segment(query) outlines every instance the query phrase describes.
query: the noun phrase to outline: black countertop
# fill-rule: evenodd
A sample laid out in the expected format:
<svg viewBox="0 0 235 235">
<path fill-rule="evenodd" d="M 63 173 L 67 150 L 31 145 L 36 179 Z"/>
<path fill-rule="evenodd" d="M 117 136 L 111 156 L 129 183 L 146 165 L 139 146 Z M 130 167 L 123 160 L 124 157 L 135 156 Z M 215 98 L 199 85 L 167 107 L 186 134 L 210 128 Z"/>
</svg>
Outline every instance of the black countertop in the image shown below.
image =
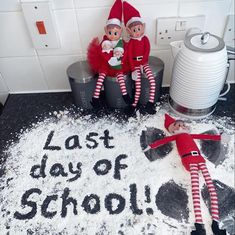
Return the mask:
<svg viewBox="0 0 235 235">
<path fill-rule="evenodd" d="M 66 109 L 71 111 L 75 113 L 79 113 L 83 115 L 75 106 L 71 92 L 64 92 L 62 93 L 54 93 L 20 94 L 13 94 L 9 96 L 1 114 L 0 119 L 0 165 L 4 158 L 3 155 L 3 151 L 6 146 L 9 140 L 17 140 L 17 134 L 26 128 L 30 127 L 31 124 L 43 119 L 48 116 L 50 112 L 58 111 Z M 226 116 L 231 118 L 231 124 L 235 123 L 235 84 L 231 84 L 231 88 L 228 94 L 226 95 L 227 101 L 218 101 L 216 109 L 213 114 L 214 115 L 220 117 Z M 167 96 L 169 89 L 167 88 L 162 88 L 162 93 L 164 97 L 160 102 L 167 102 Z M 110 114 L 114 111 L 106 110 L 106 114 Z"/>
<path fill-rule="evenodd" d="M 78 109 L 74 104 L 72 95 L 69 91 L 65 93 L 54 93 L 10 95 L 6 103 L 0 118 L 0 180 L 4 173 L 4 162 L 8 156 L 3 151 L 12 141 L 17 142 L 19 134 L 23 132 L 25 129 L 30 128 L 32 124 L 51 116 L 52 113 L 65 110 L 69 110 L 70 114 L 77 116 L 87 114 Z M 188 214 L 187 202 L 187 198 L 183 189 L 173 181 L 171 181 L 161 186 L 161 189 L 156 196 L 156 205 L 159 207 L 163 214 L 166 213 L 169 217 L 177 219 L 179 217 L 187 218 Z M 214 180 L 219 199 L 221 203 L 220 205 L 223 219 L 223 224 L 225 224 L 225 228 L 233 234 L 234 228 L 234 219 L 229 212 L 234 211 L 234 189 L 217 180 Z M 227 101 L 218 101 L 216 110 L 213 114 L 213 118 L 218 117 L 218 119 L 225 116 L 226 124 L 230 125 L 234 125 L 235 121 L 234 107 L 235 105 L 235 85 L 232 85 L 230 92 L 226 95 Z M 117 121 L 127 122 L 129 119 L 121 119 L 124 117 L 121 111 L 116 111 L 105 108 L 102 115 L 114 115 L 118 117 Z M 164 88 L 159 102 L 163 105 L 167 103 L 169 89 Z M 208 204 L 209 197 L 208 191 L 203 187 L 202 194 L 203 200 Z M 212 157 L 214 157 L 217 150 L 213 144 L 209 149 L 207 144 L 206 151 L 213 148 Z M 28 230 L 31 235 L 34 229 L 41 229 L 36 227 Z M 92 112 L 91 118 L 100 118 Z M 7 229 L 11 228 L 6 222 L 4 225 L 8 226 Z M 40 234 L 46 234 L 44 231 Z M 12 179 L 6 179 L 10 181 Z M 172 210 L 173 207 L 176 210 Z"/>
</svg>

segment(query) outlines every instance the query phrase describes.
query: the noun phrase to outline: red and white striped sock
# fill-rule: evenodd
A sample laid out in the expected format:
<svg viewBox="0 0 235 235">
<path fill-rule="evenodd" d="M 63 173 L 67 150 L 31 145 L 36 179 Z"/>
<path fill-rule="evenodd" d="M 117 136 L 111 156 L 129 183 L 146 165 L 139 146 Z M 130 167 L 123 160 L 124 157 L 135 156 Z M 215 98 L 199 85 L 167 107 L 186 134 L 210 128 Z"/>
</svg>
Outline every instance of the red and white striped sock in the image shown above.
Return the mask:
<svg viewBox="0 0 235 235">
<path fill-rule="evenodd" d="M 123 74 L 121 73 L 120 72 L 117 76 L 117 79 L 119 83 L 122 94 L 122 95 L 126 95 L 127 93 L 126 87 Z"/>
<path fill-rule="evenodd" d="M 205 180 L 210 196 L 211 204 L 211 214 L 213 219 L 217 221 L 219 220 L 219 216 L 218 201 L 216 190 L 215 188 L 209 172 L 205 163 L 199 163 L 199 168 L 201 171 Z"/>
<path fill-rule="evenodd" d="M 133 102 L 132 106 L 136 107 L 138 103 L 140 97 L 141 89 L 141 71 L 140 67 L 136 67 L 135 70 L 137 70 L 137 75 L 138 73 L 137 80 L 135 82 L 135 89 L 134 104 Z"/>
<path fill-rule="evenodd" d="M 149 102 L 154 103 L 155 94 L 155 90 L 156 86 L 154 77 L 151 69 L 149 65 L 147 64 L 143 66 L 143 69 L 149 81 L 150 85 L 149 98 Z"/>
<path fill-rule="evenodd" d="M 199 182 L 198 165 L 196 164 L 190 164 L 190 168 L 191 182 L 192 194 L 194 210 L 195 218 L 195 222 L 198 223 L 202 224 L 203 223 L 201 211 L 200 200 Z"/>
<path fill-rule="evenodd" d="M 103 84 L 104 78 L 105 80 L 106 74 L 104 73 L 100 73 L 97 81 L 95 90 L 93 96 L 95 98 L 99 98 L 101 89 Z"/>
</svg>

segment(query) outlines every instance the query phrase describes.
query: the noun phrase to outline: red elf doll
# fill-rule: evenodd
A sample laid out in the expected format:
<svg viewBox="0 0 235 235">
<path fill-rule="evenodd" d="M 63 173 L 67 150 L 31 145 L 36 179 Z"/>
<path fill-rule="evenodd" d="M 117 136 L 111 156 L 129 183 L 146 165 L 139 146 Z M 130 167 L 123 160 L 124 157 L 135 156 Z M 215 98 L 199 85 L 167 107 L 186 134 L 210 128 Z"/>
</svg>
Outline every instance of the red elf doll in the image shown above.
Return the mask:
<svg viewBox="0 0 235 235">
<path fill-rule="evenodd" d="M 141 91 L 141 72 L 145 72 L 150 84 L 150 91 L 149 100 L 146 105 L 144 109 L 147 113 L 151 114 L 155 114 L 156 112 L 154 108 L 155 88 L 156 85 L 154 77 L 148 62 L 150 50 L 150 45 L 149 40 L 145 34 L 145 24 L 142 19 L 139 12 L 132 6 L 128 3 L 124 1 L 123 3 L 123 7 L 124 23 L 126 27 L 127 32 L 130 36 L 130 39 L 128 43 L 128 60 L 130 68 L 132 72 L 132 79 L 135 80 L 135 93 L 134 102 L 129 108 L 129 113 L 133 113 L 135 110 L 139 100 Z"/>
<path fill-rule="evenodd" d="M 122 39 L 122 29 L 121 25 L 122 13 L 122 0 L 116 0 L 110 11 L 108 19 L 104 28 L 105 34 L 101 42 L 98 46 L 99 51 L 95 51 L 97 50 L 97 46 L 95 45 L 96 41 L 93 41 L 90 46 L 90 48 L 95 47 L 95 49 L 93 53 L 92 50 L 88 49 L 88 60 L 92 67 L 98 67 L 96 72 L 98 72 L 99 76 L 97 81 L 96 86 L 91 103 L 95 109 L 101 108 L 100 96 L 100 92 L 105 78 L 107 76 L 117 77 L 120 87 L 124 101 L 128 104 L 130 104 L 131 100 L 127 92 L 123 74 L 123 62 L 125 49 L 125 45 Z"/>
<path fill-rule="evenodd" d="M 205 160 L 201 155 L 199 149 L 193 139 L 197 139 L 212 140 L 217 141 L 221 140 L 221 135 L 200 134 L 190 134 L 190 128 L 181 120 L 176 120 L 171 117 L 167 114 L 165 114 L 165 127 L 171 135 L 163 138 L 152 143 L 147 148 L 142 151 L 146 152 L 150 149 L 153 149 L 172 141 L 176 141 L 177 150 L 181 158 L 182 163 L 186 170 L 190 172 L 191 178 L 191 185 L 193 201 L 195 218 L 195 230 L 191 231 L 191 235 L 206 235 L 206 233 L 203 222 L 202 217 L 200 205 L 199 175 L 199 171 L 201 171 L 206 183 L 210 196 L 211 203 L 212 225 L 212 230 L 215 235 L 226 235 L 226 230 L 219 229 L 218 223 L 219 217 L 218 200 L 216 190 L 214 186 L 209 172 L 206 165 Z M 222 139 L 225 136 L 224 140 L 227 139 L 225 135 L 222 135 Z"/>
</svg>

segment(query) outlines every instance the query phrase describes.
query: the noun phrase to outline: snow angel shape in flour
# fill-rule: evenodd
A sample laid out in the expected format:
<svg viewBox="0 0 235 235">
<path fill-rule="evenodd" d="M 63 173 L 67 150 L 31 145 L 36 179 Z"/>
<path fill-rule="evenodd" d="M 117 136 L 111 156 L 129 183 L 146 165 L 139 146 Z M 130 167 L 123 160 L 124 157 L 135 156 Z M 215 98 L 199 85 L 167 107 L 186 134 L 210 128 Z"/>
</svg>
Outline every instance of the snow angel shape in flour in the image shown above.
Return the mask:
<svg viewBox="0 0 235 235">
<path fill-rule="evenodd" d="M 206 165 L 205 160 L 201 155 L 199 149 L 193 139 L 199 139 L 219 141 L 222 136 L 222 142 L 224 136 L 219 135 L 201 134 L 190 134 L 190 128 L 186 126 L 184 122 L 180 120 L 176 120 L 167 114 L 165 114 L 165 127 L 171 135 L 163 138 L 152 143 L 147 148 L 143 150 L 145 152 L 151 149 L 157 148 L 162 145 L 168 143 L 172 141 L 176 141 L 177 150 L 181 158 L 182 163 L 186 170 L 190 172 L 191 178 L 191 188 L 192 192 L 194 209 L 195 219 L 195 230 L 191 231 L 191 235 L 206 235 L 206 233 L 203 222 L 202 217 L 200 205 L 199 175 L 199 171 L 201 171 L 206 183 L 210 196 L 211 205 L 212 223 L 212 230 L 215 235 L 226 235 L 226 230 L 221 230 L 218 225 L 219 217 L 219 213 L 217 193 L 212 181 L 211 177 Z"/>
<path fill-rule="evenodd" d="M 99 74 L 92 100 L 91 104 L 96 110 L 101 108 L 100 96 L 100 92 L 103 85 L 104 80 L 107 76 L 116 77 L 121 89 L 122 96 L 124 100 L 127 104 L 131 104 L 131 100 L 127 92 L 123 74 L 125 70 L 125 62 L 124 62 L 126 54 L 126 45 L 122 38 L 122 28 L 121 24 L 122 12 L 122 0 L 116 0 L 110 11 L 108 19 L 104 28 L 105 32 L 103 39 L 100 44 L 98 38 L 93 39 L 88 48 L 88 61 L 92 69 Z"/>
</svg>

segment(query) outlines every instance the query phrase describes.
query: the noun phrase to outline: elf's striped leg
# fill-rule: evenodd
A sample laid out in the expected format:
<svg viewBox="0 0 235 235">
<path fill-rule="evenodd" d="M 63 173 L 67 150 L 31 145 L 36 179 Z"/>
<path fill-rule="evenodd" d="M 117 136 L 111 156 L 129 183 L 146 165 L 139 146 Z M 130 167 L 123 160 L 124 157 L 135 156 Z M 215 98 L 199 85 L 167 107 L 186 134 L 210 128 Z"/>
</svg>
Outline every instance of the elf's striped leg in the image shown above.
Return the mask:
<svg viewBox="0 0 235 235">
<path fill-rule="evenodd" d="M 103 82 L 106 76 L 106 74 L 104 73 L 99 73 L 99 76 L 97 81 L 95 90 L 93 96 L 94 98 L 98 99 L 100 95 L 101 87 L 102 89 Z"/>
<path fill-rule="evenodd" d="M 135 70 L 137 70 L 137 74 L 138 74 L 137 78 L 135 82 L 135 89 L 134 104 L 133 102 L 132 106 L 136 107 L 138 103 L 140 97 L 141 91 L 141 72 L 140 67 L 136 67 Z"/>
<path fill-rule="evenodd" d="M 155 90 L 156 86 L 154 77 L 151 69 L 149 65 L 147 64 L 143 66 L 143 69 L 149 81 L 150 85 L 149 100 L 149 102 L 154 103 L 155 94 Z"/>
<path fill-rule="evenodd" d="M 123 73 L 119 73 L 117 76 L 117 79 L 119 83 L 122 94 L 123 95 L 127 95 L 127 92 L 125 83 Z"/>
<path fill-rule="evenodd" d="M 202 172 L 204 178 L 210 195 L 211 205 L 211 212 L 213 220 L 218 221 L 219 219 L 218 201 L 217 194 L 215 188 L 208 170 L 206 164 L 204 163 L 199 163 L 199 168 Z"/>
<path fill-rule="evenodd" d="M 190 164 L 190 170 L 191 180 L 192 194 L 194 210 L 195 218 L 195 222 L 199 224 L 201 224 L 203 223 L 202 219 L 200 203 L 200 199 L 199 184 L 198 164 Z"/>
</svg>

